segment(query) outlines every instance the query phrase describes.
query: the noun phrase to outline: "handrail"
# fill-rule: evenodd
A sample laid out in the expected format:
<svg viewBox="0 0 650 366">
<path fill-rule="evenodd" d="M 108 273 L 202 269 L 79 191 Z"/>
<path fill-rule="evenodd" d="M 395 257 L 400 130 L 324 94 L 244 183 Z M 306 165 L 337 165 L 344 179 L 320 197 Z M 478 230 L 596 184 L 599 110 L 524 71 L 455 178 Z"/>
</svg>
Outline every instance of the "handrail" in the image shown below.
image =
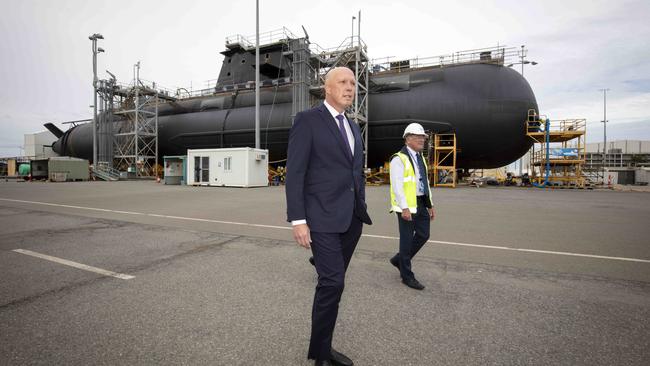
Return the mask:
<svg viewBox="0 0 650 366">
<path fill-rule="evenodd" d="M 309 49 L 312 54 L 320 55 L 324 55 L 340 51 L 346 49 L 350 48 L 354 48 L 360 45 L 363 50 L 367 50 L 367 44 L 358 35 L 354 36 L 349 36 L 344 39 L 337 47 L 324 48 L 316 43 L 309 42 Z"/>
<path fill-rule="evenodd" d="M 552 132 L 559 132 L 563 133 L 570 132 L 577 132 L 584 133 L 586 130 L 586 119 L 575 119 L 553 120 L 549 120 L 548 124 L 543 123 L 545 119 L 540 116 L 540 118 L 536 120 L 527 120 L 526 123 L 527 133 L 533 133 L 537 132 L 540 133 L 545 131 L 545 128 L 547 128 Z"/>
<path fill-rule="evenodd" d="M 290 30 L 283 26 L 282 28 L 269 31 L 268 32 L 260 33 L 259 38 L 260 45 L 265 44 L 269 44 L 291 39 L 298 39 Z M 245 48 L 250 48 L 255 47 L 256 35 L 249 36 L 245 36 L 240 34 L 229 36 L 225 39 L 226 46 L 233 44 L 239 44 Z"/>
<path fill-rule="evenodd" d="M 177 92 L 169 88 L 160 85 L 155 82 L 143 79 L 139 79 L 140 83 L 139 88 L 143 88 L 147 89 L 152 90 L 160 95 L 170 96 L 174 96 Z M 124 92 L 126 93 L 133 92 L 134 86 L 133 82 L 127 83 L 114 83 L 112 86 L 114 92 Z"/>
<path fill-rule="evenodd" d="M 117 180 L 120 178 L 120 171 L 117 170 L 112 167 L 105 162 L 98 162 L 97 164 L 93 166 L 93 172 L 99 175 L 105 175 L 106 177 L 110 179 Z"/>
<path fill-rule="evenodd" d="M 469 50 L 460 51 L 450 54 L 426 57 L 405 58 L 398 58 L 393 56 L 371 59 L 372 70 L 376 72 L 383 71 L 400 71 L 403 69 L 408 69 L 426 67 L 441 67 L 460 64 L 483 63 L 503 65 L 509 60 L 518 57 L 518 47 L 495 46 L 491 47 Z"/>
</svg>

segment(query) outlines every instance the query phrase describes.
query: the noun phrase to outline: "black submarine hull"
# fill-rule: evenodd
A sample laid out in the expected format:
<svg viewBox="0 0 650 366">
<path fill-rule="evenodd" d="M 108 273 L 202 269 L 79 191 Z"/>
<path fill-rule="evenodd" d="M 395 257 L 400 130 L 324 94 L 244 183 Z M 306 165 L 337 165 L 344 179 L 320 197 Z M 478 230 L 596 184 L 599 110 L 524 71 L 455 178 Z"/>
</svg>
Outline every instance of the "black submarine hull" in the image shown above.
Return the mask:
<svg viewBox="0 0 650 366">
<path fill-rule="evenodd" d="M 529 109 L 538 109 L 534 94 L 526 80 L 518 73 L 510 68 L 492 64 L 467 64 L 447 67 L 378 73 L 370 76 L 368 160 L 368 167 L 380 167 L 403 145 L 402 132 L 409 122 L 418 121 L 428 130 L 439 132 L 456 132 L 458 146 L 457 168 L 493 168 L 507 165 L 522 156 L 532 146 L 525 134 L 524 122 Z M 159 155 L 185 155 L 187 149 L 254 146 L 254 93 L 250 90 L 166 103 L 159 107 Z M 269 149 L 270 161 L 279 161 L 286 158 L 288 135 L 292 122 L 292 106 L 291 85 L 262 88 L 260 112 L 261 147 Z M 71 128 L 53 144 L 54 152 L 92 160 L 92 128 L 90 123 Z"/>
</svg>

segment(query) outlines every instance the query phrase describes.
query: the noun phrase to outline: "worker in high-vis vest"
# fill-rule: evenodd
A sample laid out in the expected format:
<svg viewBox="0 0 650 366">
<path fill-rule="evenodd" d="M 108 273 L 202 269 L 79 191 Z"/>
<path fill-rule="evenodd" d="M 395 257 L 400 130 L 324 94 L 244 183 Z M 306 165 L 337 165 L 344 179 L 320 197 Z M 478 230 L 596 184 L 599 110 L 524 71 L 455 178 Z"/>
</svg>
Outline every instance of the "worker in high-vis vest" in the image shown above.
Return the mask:
<svg viewBox="0 0 650 366">
<path fill-rule="evenodd" d="M 399 252 L 390 259 L 390 263 L 398 269 L 403 283 L 410 288 L 421 290 L 425 288 L 416 278 L 411 268 L 411 262 L 413 258 L 427 241 L 430 235 L 430 223 L 434 218 L 434 212 L 431 191 L 428 180 L 428 167 L 421 154 L 428 136 L 421 125 L 417 123 L 411 123 L 405 129 L 403 135 L 405 142 L 405 146 L 391 157 L 390 164 L 390 181 L 391 185 L 390 194 L 390 212 L 395 212 L 397 216 L 400 237 L 399 246 Z"/>
</svg>

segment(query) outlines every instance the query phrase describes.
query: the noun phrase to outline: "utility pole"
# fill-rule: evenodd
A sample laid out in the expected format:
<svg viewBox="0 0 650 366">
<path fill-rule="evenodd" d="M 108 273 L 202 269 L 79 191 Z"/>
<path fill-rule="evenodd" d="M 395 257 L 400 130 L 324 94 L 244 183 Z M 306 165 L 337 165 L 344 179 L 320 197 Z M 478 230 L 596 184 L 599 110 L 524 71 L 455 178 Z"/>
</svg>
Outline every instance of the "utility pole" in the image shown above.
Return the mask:
<svg viewBox="0 0 650 366">
<path fill-rule="evenodd" d="M 352 18 L 351 25 L 352 23 L 351 34 L 351 45 L 353 48 L 354 44 L 354 22 L 356 18 L 354 15 Z"/>
<path fill-rule="evenodd" d="M 103 35 L 96 33 L 88 37 L 92 42 L 93 64 L 93 88 L 94 92 L 93 115 L 93 166 L 96 167 L 98 162 L 97 143 L 97 85 L 98 81 L 97 72 L 97 54 L 105 51 L 101 48 L 97 48 L 97 39 L 103 39 Z"/>
<path fill-rule="evenodd" d="M 512 67 L 517 64 L 521 64 L 521 72 L 522 78 L 524 75 L 524 65 L 527 64 L 533 65 L 533 66 L 538 64 L 538 62 L 534 61 L 526 60 L 527 54 L 527 50 L 525 49 L 525 45 L 521 45 L 521 51 L 519 51 L 519 56 L 520 60 L 519 62 L 515 62 L 507 65 L 507 67 Z"/>
<path fill-rule="evenodd" d="M 134 66 L 133 72 L 134 74 L 134 87 L 137 87 L 139 83 L 139 77 L 140 61 L 138 61 Z"/>
<path fill-rule="evenodd" d="M 256 54 L 255 69 L 255 148 L 260 150 L 260 115 L 260 86 L 259 88 L 260 78 L 259 76 L 260 72 L 260 65 L 259 42 L 259 0 L 256 0 L 256 49 L 255 56 Z"/>
<path fill-rule="evenodd" d="M 520 61 L 521 63 L 521 72 L 522 78 L 524 75 L 524 62 L 526 55 L 525 45 L 521 45 Z"/>
<path fill-rule="evenodd" d="M 140 157 L 144 163 L 144 159 L 139 155 L 140 151 L 139 140 L 139 135 L 140 131 L 139 124 L 140 124 L 139 117 L 140 111 L 139 80 L 139 76 L 140 60 L 134 66 L 134 82 L 133 86 L 134 94 L 134 134 L 135 132 L 134 141 L 134 169 L 136 177 L 140 176 L 140 170 L 138 167 L 138 163 Z"/>
<path fill-rule="evenodd" d="M 607 121 L 606 114 L 606 98 L 607 92 L 611 89 L 607 88 L 604 88 L 599 90 L 603 92 L 604 102 L 604 116 L 602 121 L 601 121 L 604 125 L 604 132 L 603 153 L 603 184 L 605 184 L 605 172 L 607 152 L 607 144 L 606 125 Z"/>
</svg>

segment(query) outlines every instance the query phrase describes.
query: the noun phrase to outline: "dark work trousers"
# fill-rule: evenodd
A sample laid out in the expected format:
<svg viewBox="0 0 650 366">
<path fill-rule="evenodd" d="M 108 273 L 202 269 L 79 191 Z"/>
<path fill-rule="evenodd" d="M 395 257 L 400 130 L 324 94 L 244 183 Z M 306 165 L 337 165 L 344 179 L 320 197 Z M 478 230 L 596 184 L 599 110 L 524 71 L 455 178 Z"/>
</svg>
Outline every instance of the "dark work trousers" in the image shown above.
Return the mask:
<svg viewBox="0 0 650 366">
<path fill-rule="evenodd" d="M 414 275 L 411 269 L 411 260 L 428 240 L 430 235 L 430 216 L 426 207 L 424 196 L 418 196 L 417 201 L 417 210 L 416 214 L 412 214 L 412 221 L 404 220 L 399 212 L 397 214 L 400 238 L 399 251 L 392 259 L 393 263 L 396 259 L 400 266 L 400 274 L 402 279 L 406 280 L 413 279 Z"/>
<path fill-rule="evenodd" d="M 345 233 L 329 233 L 311 232 L 311 247 L 318 276 L 318 283 L 316 287 L 312 311 L 312 323 L 311 336 L 308 354 L 308 359 L 330 359 L 332 338 L 337 318 L 339 302 L 344 289 L 345 274 L 352 256 L 362 232 L 362 222 L 353 214 L 351 225 Z"/>
</svg>

